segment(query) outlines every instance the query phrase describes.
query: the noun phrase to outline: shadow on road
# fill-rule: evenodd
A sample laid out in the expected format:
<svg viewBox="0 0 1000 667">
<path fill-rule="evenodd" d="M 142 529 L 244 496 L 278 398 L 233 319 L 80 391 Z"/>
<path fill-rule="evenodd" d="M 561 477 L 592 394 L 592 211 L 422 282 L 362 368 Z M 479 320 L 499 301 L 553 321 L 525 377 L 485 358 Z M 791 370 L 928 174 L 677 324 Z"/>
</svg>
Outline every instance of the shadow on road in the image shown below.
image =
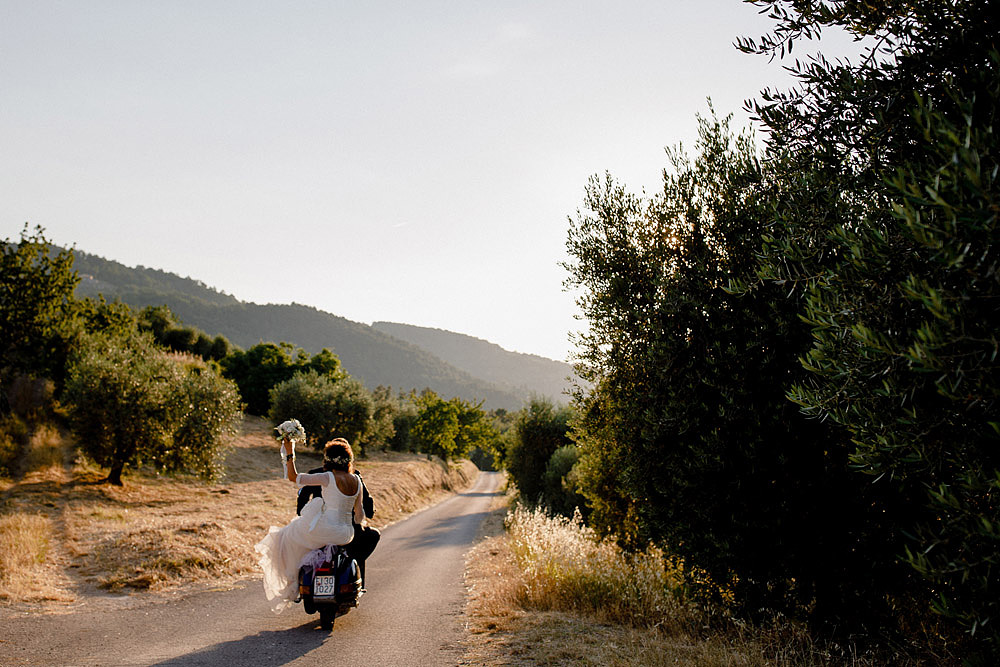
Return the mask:
<svg viewBox="0 0 1000 667">
<path fill-rule="evenodd" d="M 282 665 L 295 661 L 323 644 L 330 633 L 318 629 L 318 618 L 294 628 L 275 631 L 264 631 L 236 640 L 230 641 L 207 647 L 185 655 L 154 663 L 152 667 L 182 667 L 232 665 Z"/>
<path fill-rule="evenodd" d="M 402 544 L 411 549 L 436 548 L 452 546 L 470 546 L 475 542 L 476 532 L 478 527 L 491 512 L 480 512 L 452 517 L 435 523 L 432 527 L 421 533 L 401 540 Z"/>
<path fill-rule="evenodd" d="M 504 495 L 500 492 L 463 492 L 456 495 L 463 497 L 492 497 Z"/>
</svg>

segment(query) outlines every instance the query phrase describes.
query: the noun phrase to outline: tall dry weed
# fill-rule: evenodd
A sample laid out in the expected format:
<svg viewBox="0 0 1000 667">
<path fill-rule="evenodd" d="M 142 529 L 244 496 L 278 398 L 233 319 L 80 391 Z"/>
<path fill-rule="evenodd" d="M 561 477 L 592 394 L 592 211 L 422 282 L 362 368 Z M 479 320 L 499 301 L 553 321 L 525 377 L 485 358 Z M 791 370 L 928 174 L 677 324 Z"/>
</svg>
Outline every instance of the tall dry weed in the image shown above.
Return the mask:
<svg viewBox="0 0 1000 667">
<path fill-rule="evenodd" d="M 654 546 L 638 554 L 627 554 L 614 543 L 598 539 L 577 514 L 572 518 L 550 516 L 541 511 L 518 507 L 508 515 L 507 525 L 512 551 L 524 575 L 523 602 L 538 609 L 585 611 L 597 614 L 609 621 L 641 627 L 675 625 L 674 630 L 683 632 L 697 615 L 697 610 L 683 598 L 683 564 Z"/>
<path fill-rule="evenodd" d="M 66 445 L 62 435 L 57 428 L 49 424 L 40 424 L 34 429 L 29 441 L 26 456 L 26 470 L 36 470 L 53 467 L 62 467 Z"/>
</svg>

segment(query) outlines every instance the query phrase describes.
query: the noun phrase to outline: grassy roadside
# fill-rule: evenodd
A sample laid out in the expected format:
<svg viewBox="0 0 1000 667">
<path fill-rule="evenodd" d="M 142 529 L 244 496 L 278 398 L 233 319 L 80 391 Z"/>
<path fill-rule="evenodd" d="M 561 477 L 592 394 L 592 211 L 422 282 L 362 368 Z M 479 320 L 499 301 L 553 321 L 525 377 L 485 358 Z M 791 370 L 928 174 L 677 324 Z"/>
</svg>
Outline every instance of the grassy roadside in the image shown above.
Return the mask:
<svg viewBox="0 0 1000 667">
<path fill-rule="evenodd" d="M 255 545 L 270 525 L 282 525 L 295 514 L 294 486 L 280 478 L 280 467 L 269 424 L 263 419 L 247 418 L 226 459 L 224 476 L 210 484 L 181 476 L 158 476 L 141 470 L 127 475 L 123 488 L 98 483 L 105 473 L 77 459 L 70 439 L 50 429 L 40 429 L 31 441 L 22 469 L 29 471 L 17 479 L 0 478 L 0 604 L 52 609 L 137 591 L 170 593 L 191 585 L 227 585 L 257 573 Z M 378 453 L 359 462 L 359 468 L 376 500 L 375 526 L 387 525 L 449 492 L 469 485 L 478 471 L 469 461 L 450 466 L 414 454 Z M 319 465 L 320 456 L 302 451 L 298 463 L 303 469 Z"/>
<path fill-rule="evenodd" d="M 571 521 L 552 519 L 540 513 L 508 512 L 508 506 L 498 506 L 484 525 L 484 539 L 468 554 L 465 575 L 467 593 L 466 618 L 469 632 L 462 664 L 488 667 L 540 665 L 609 665 L 627 667 L 655 667 L 668 665 L 715 666 L 787 666 L 852 665 L 858 667 L 882 665 L 954 665 L 961 662 L 953 657 L 881 650 L 876 654 L 814 640 L 802 625 L 780 618 L 767 625 L 753 625 L 722 617 L 671 593 L 673 569 L 668 560 L 655 567 L 653 558 L 627 559 L 614 545 L 596 542 L 585 528 Z"/>
</svg>

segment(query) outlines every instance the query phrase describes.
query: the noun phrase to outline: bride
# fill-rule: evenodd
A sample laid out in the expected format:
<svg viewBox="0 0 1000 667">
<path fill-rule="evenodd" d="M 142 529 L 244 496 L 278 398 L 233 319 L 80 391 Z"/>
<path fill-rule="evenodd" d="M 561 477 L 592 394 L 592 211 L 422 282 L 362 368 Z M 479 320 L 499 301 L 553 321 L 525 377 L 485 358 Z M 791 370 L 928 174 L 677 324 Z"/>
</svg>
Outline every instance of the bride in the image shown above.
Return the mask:
<svg viewBox="0 0 1000 667">
<path fill-rule="evenodd" d="M 276 614 L 296 600 L 298 592 L 298 571 L 303 557 L 312 550 L 329 544 L 346 545 L 354 538 L 354 524 L 364 525 L 365 516 L 362 505 L 361 483 L 353 468 L 353 452 L 347 440 L 339 437 L 327 443 L 324 450 L 324 472 L 312 474 L 296 472 L 292 440 L 286 435 L 282 440 L 281 453 L 287 479 L 301 486 L 316 485 L 321 486 L 321 494 L 308 502 L 299 516 L 283 527 L 271 526 L 266 536 L 254 547 L 261 555 L 259 563 L 263 570 L 265 594 Z M 292 452 L 286 458 L 285 451 Z"/>
</svg>

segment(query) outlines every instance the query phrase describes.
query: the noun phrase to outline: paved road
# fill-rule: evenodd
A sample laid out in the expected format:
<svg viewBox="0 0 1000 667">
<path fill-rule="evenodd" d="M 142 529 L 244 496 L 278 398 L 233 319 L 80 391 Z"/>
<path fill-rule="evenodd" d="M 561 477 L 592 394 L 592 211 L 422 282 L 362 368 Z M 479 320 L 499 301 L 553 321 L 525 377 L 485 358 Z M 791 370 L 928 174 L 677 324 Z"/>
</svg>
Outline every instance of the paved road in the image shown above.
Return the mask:
<svg viewBox="0 0 1000 667">
<path fill-rule="evenodd" d="M 21 614 L 0 610 L 0 666 L 19 665 L 93 666 L 154 665 L 186 666 L 205 665 L 325 665 L 420 666 L 455 665 L 461 655 L 464 553 L 471 547 L 500 482 L 497 473 L 482 473 L 473 488 L 385 529 L 380 545 L 367 564 L 367 592 L 358 608 L 337 620 L 332 634 L 319 630 L 319 615 L 307 615 L 298 604 L 276 616 L 266 603 L 260 581 L 249 581 L 232 590 L 200 593 L 172 601 L 137 602 L 134 598 L 120 608 L 82 608 L 68 614 L 51 615 Z"/>
</svg>

